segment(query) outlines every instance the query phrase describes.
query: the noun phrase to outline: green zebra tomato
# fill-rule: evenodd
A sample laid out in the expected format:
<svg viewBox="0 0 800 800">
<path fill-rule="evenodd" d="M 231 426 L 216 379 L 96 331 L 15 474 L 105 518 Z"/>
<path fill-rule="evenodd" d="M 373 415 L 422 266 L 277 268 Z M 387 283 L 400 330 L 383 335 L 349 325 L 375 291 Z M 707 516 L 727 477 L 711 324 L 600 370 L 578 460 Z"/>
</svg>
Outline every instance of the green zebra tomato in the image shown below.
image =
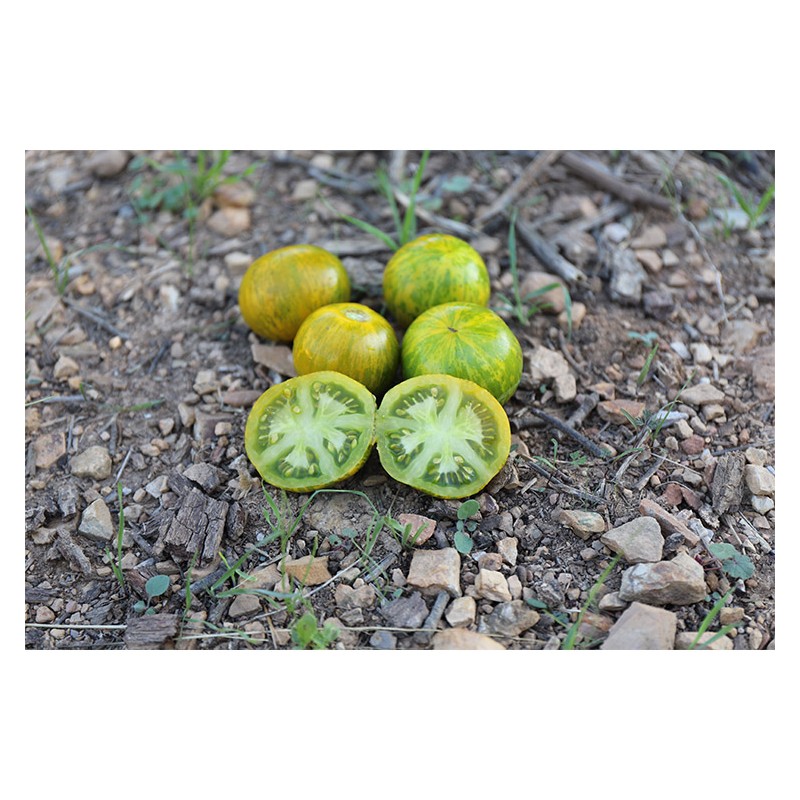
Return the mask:
<svg viewBox="0 0 800 800">
<path fill-rule="evenodd" d="M 422 236 L 403 246 L 392 256 L 385 269 L 383 279 L 383 290 L 385 302 L 391 314 L 403 327 L 407 327 L 417 316 L 429 308 L 442 303 L 460 301 L 487 305 L 490 295 L 490 281 L 487 269 L 479 253 L 466 242 L 450 235 L 436 233 Z"/>
<path fill-rule="evenodd" d="M 449 498 L 463 498 L 477 493 L 498 473 L 507 460 L 510 450 L 510 428 L 508 418 L 503 408 L 491 394 L 473 382 L 446 375 L 425 375 L 407 380 L 391 388 L 384 397 L 377 412 L 377 448 L 381 463 L 388 474 L 397 480 L 436 497 Z"/>
<path fill-rule="evenodd" d="M 522 376 L 523 358 L 520 343 L 508 326 L 494 311 L 481 305 L 466 303 L 446 303 L 429 309 L 414 320 L 404 335 L 401 354 L 403 374 L 405 378 L 434 373 L 444 373 L 475 382 L 489 391 L 502 404 L 506 403 L 516 391 Z"/>
<path fill-rule="evenodd" d="M 375 397 L 361 384 L 342 374 L 331 371 L 323 371 L 293 378 L 270 387 L 258 398 L 249 414 L 245 429 L 245 449 L 247 456 L 265 481 L 276 487 L 296 492 L 307 492 L 332 485 L 352 475 L 364 464 L 373 447 L 376 407 Z"/>
<path fill-rule="evenodd" d="M 363 384 L 376 395 L 382 394 L 395 381 L 400 355 L 400 346 L 393 328 L 386 319 L 369 307 L 356 303 L 338 303 L 324 306 L 311 313 L 301 325 L 294 340 L 293 349 L 293 359 L 296 370 L 299 375 L 322 370 L 332 370 L 345 374 Z"/>
</svg>

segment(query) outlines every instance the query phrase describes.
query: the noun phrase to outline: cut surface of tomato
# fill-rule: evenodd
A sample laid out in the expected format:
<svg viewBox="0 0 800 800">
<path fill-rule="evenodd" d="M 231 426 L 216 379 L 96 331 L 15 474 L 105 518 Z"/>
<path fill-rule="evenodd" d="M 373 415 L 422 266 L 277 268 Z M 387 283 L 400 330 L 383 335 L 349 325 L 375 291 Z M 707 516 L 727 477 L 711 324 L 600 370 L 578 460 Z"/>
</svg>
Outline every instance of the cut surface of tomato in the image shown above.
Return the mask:
<svg viewBox="0 0 800 800">
<path fill-rule="evenodd" d="M 447 375 L 425 375 L 404 381 L 387 392 L 378 410 L 376 432 L 379 457 L 385 470 L 397 480 L 436 497 L 447 498 L 467 497 L 481 490 L 504 466 L 510 451 L 510 425 L 504 409 L 490 393 L 475 383 Z"/>
<path fill-rule="evenodd" d="M 338 372 L 322 371 L 290 379 L 267 389 L 255 403 L 248 417 L 245 432 L 245 449 L 248 457 L 265 481 L 276 487 L 298 492 L 307 492 L 332 485 L 354 474 L 366 462 L 374 443 L 376 399 L 363 385 Z"/>
</svg>

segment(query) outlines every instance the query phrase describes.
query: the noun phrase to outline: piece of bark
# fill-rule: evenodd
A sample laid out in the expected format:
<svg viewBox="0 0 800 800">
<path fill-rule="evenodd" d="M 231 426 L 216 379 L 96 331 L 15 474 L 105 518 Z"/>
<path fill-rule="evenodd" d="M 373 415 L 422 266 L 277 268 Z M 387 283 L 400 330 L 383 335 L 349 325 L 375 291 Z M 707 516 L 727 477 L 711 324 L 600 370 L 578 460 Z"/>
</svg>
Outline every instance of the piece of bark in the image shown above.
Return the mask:
<svg viewBox="0 0 800 800">
<path fill-rule="evenodd" d="M 548 242 L 526 223 L 517 219 L 516 226 L 517 233 L 522 241 L 533 254 L 546 268 L 566 281 L 573 283 L 581 280 L 585 280 L 586 276 L 584 272 L 560 255 L 554 246 Z"/>
<path fill-rule="evenodd" d="M 610 173 L 603 164 L 582 154 L 573 151 L 563 152 L 560 160 L 570 171 L 590 183 L 619 197 L 629 203 L 637 205 L 645 205 L 664 210 L 671 210 L 672 206 L 667 198 L 653 193 L 637 185 L 623 180 Z"/>
<path fill-rule="evenodd" d="M 175 558 L 189 560 L 197 553 L 196 567 L 204 567 L 213 562 L 218 556 L 229 506 L 228 502 L 211 498 L 198 489 L 194 487 L 184 498 L 179 510 L 173 517 L 162 524 L 159 540 L 154 548 L 155 553 L 167 551 Z"/>
<path fill-rule="evenodd" d="M 134 650 L 159 649 L 174 649 L 174 639 L 178 631 L 179 618 L 177 614 L 157 613 L 130 618 L 124 635 L 124 639 L 127 649 Z"/>
<path fill-rule="evenodd" d="M 724 454 L 717 460 L 711 485 L 712 507 L 715 513 L 720 516 L 725 513 L 739 507 L 743 496 L 744 472 L 746 461 L 744 454 L 740 452 Z"/>
<path fill-rule="evenodd" d="M 89 575 L 93 573 L 93 568 L 87 557 L 79 545 L 74 542 L 68 530 L 64 528 L 59 528 L 57 532 L 56 546 L 60 554 L 71 564 L 79 569 L 82 574 Z"/>
</svg>

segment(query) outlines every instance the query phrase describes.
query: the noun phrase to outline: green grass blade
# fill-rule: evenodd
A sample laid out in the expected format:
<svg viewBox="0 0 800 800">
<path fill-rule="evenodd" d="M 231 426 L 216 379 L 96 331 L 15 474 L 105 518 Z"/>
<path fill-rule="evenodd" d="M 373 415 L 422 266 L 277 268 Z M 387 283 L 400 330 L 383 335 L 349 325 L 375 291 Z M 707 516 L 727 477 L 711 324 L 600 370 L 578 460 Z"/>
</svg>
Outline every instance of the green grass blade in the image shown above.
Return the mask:
<svg viewBox="0 0 800 800">
<path fill-rule="evenodd" d="M 384 195 L 389 205 L 397 234 L 400 239 L 402 236 L 402 225 L 400 213 L 388 175 L 384 169 L 380 168 L 376 173 L 376 179 L 380 190 Z"/>
<path fill-rule="evenodd" d="M 375 237 L 384 243 L 387 247 L 393 251 L 399 250 L 399 245 L 388 235 L 373 225 L 364 221 L 348 215 L 340 214 L 340 217 L 349 223 L 363 231 Z"/>
<path fill-rule="evenodd" d="M 409 202 L 405 215 L 402 228 L 401 244 L 404 244 L 411 240 L 416 235 L 416 200 L 426 165 L 430 154 L 430 150 L 424 150 L 419 165 L 413 179 Z"/>
</svg>

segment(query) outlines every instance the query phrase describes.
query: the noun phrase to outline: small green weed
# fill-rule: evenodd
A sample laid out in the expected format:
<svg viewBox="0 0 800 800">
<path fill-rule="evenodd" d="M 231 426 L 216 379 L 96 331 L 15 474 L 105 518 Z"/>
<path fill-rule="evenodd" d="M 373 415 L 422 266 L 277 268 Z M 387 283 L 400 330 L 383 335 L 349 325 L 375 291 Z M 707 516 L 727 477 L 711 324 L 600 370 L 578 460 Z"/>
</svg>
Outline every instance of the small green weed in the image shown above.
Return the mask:
<svg viewBox="0 0 800 800">
<path fill-rule="evenodd" d="M 726 625 L 706 640 L 701 642 L 702 637 L 716 618 L 730 596 L 733 590 L 731 589 L 719 598 L 703 620 L 693 641 L 689 647 L 690 650 L 707 648 L 715 641 L 719 639 L 735 628 L 735 625 Z"/>
<path fill-rule="evenodd" d="M 474 532 L 477 528 L 477 521 L 469 519 L 479 510 L 479 502 L 473 498 L 462 502 L 457 511 L 457 516 L 456 531 L 454 537 L 454 546 L 459 553 L 466 555 L 470 553 L 474 544 L 470 534 Z"/>
<path fill-rule="evenodd" d="M 117 495 L 119 512 L 118 521 L 118 527 L 116 543 L 116 557 L 112 553 L 110 548 L 106 547 L 105 552 L 115 576 L 121 589 L 123 589 L 125 584 L 124 574 L 121 567 L 124 531 L 125 524 L 122 491 L 122 485 L 118 481 L 117 486 Z"/>
<path fill-rule="evenodd" d="M 321 628 L 318 624 L 316 617 L 312 612 L 308 611 L 293 623 L 290 628 L 291 637 L 296 649 L 326 649 L 335 641 L 339 634 L 339 627 L 327 621 Z"/>
<path fill-rule="evenodd" d="M 760 198 L 748 197 L 742 191 L 729 177 L 723 174 L 718 174 L 718 178 L 721 184 L 732 193 L 737 203 L 749 220 L 749 229 L 755 230 L 767 221 L 766 211 L 775 194 L 775 183 L 770 185 Z"/>
<path fill-rule="evenodd" d="M 385 244 L 390 250 L 395 251 L 405 244 L 413 240 L 417 234 L 416 205 L 423 174 L 431 151 L 427 150 L 423 153 L 416 171 L 411 182 L 409 194 L 409 202 L 402 216 L 395 197 L 395 191 L 385 167 L 380 167 L 376 172 L 376 181 L 378 190 L 388 202 L 395 228 L 395 233 L 394 237 L 365 221 L 349 215 L 337 213 L 339 217 L 355 227 L 375 237 Z"/>
<path fill-rule="evenodd" d="M 515 207 L 510 214 L 508 240 L 509 268 L 512 279 L 512 298 L 499 292 L 494 295 L 500 302 L 503 309 L 511 312 L 517 321 L 522 325 L 527 325 L 532 317 L 547 307 L 548 302 L 535 302 L 542 296 L 553 290 L 563 289 L 568 325 L 568 338 L 572 335 L 572 305 L 570 293 L 564 284 L 556 282 L 539 288 L 522 296 L 520 286 L 516 240 L 516 221 L 518 212 Z"/>
<path fill-rule="evenodd" d="M 149 578 L 145 585 L 145 591 L 147 595 L 147 602 L 140 600 L 135 603 L 133 607 L 135 612 L 150 615 L 157 613 L 150 605 L 153 599 L 166 593 L 170 585 L 170 581 L 168 575 L 156 575 Z"/>
<path fill-rule="evenodd" d="M 719 560 L 723 571 L 730 577 L 736 580 L 740 579 L 745 580 L 749 579 L 755 573 L 755 568 L 751 560 L 745 555 L 741 553 L 732 545 L 728 543 L 710 543 L 708 548 L 712 555 Z"/>
</svg>

